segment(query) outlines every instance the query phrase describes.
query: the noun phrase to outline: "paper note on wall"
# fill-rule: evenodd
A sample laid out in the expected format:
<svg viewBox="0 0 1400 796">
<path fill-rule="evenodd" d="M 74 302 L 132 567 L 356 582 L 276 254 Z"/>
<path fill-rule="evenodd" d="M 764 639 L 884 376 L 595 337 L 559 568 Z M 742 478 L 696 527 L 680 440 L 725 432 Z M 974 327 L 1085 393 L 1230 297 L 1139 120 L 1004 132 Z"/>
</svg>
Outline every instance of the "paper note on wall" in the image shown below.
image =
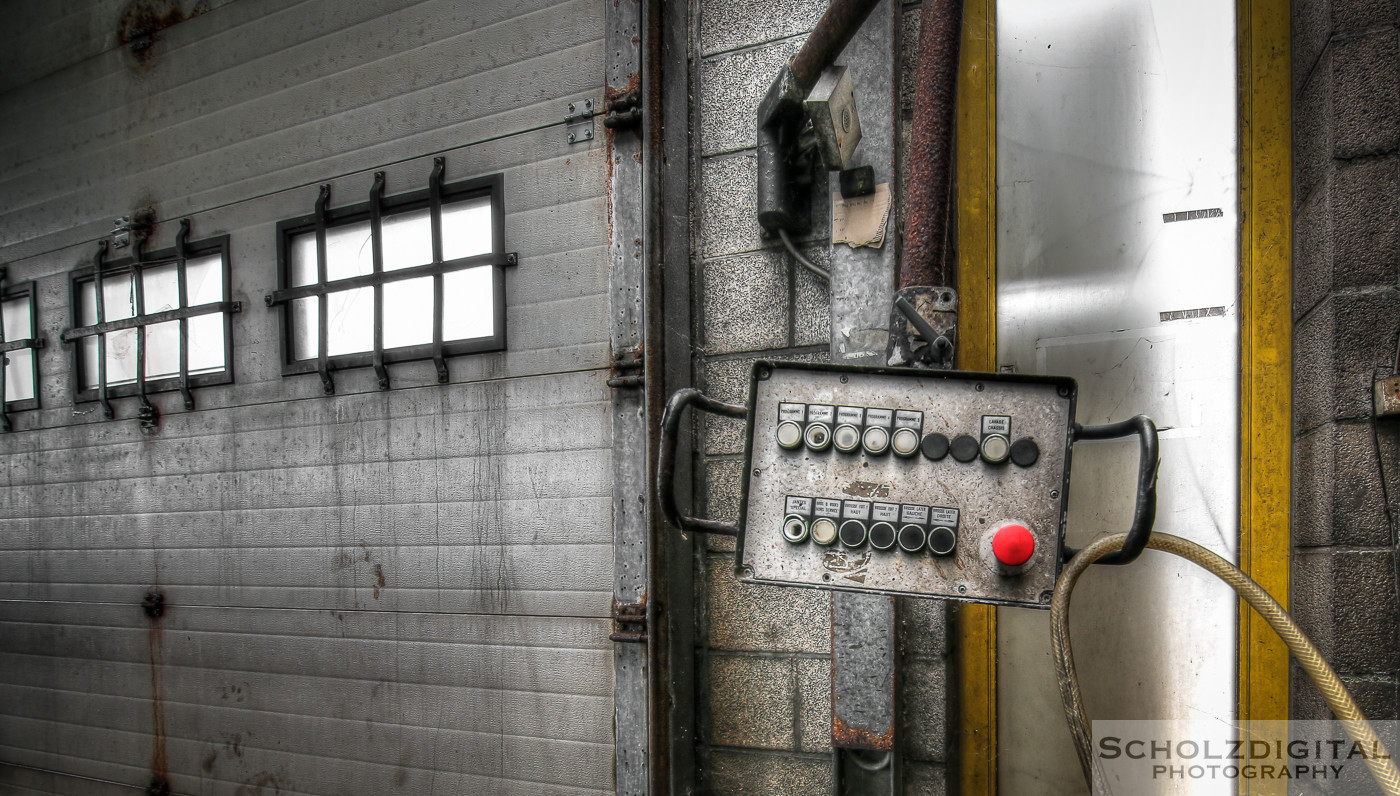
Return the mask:
<svg viewBox="0 0 1400 796">
<path fill-rule="evenodd" d="M 846 198 L 838 191 L 831 192 L 832 244 L 847 243 L 853 248 L 864 246 L 879 248 L 883 246 L 891 205 L 891 197 L 888 184 L 878 184 L 873 194 Z"/>
</svg>

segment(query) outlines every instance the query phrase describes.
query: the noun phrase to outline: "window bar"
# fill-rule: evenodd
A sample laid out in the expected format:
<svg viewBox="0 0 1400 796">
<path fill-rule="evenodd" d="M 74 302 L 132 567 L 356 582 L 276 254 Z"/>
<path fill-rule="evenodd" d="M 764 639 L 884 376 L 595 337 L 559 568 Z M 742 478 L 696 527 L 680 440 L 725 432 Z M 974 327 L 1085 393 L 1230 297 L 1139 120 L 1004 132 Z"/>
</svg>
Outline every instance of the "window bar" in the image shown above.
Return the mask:
<svg viewBox="0 0 1400 796">
<path fill-rule="evenodd" d="M 190 219 L 181 219 L 175 239 L 177 262 L 177 284 L 179 308 L 189 307 L 186 262 L 188 258 L 187 246 L 190 229 Z M 186 410 L 194 410 L 195 403 L 189 383 L 188 318 L 182 318 L 178 320 L 179 336 L 179 389 Z"/>
<path fill-rule="evenodd" d="M 12 425 L 6 409 L 7 396 L 6 391 L 6 378 L 5 367 L 9 364 L 8 349 L 0 353 L 0 431 L 7 432 L 12 431 Z M 3 284 L 8 272 L 6 267 L 0 266 L 0 344 L 7 342 L 4 337 Z"/>
<path fill-rule="evenodd" d="M 143 427 L 154 428 L 160 415 L 157 408 L 150 403 L 146 390 L 145 361 L 147 324 L 136 326 L 136 341 L 135 358 L 137 393 L 140 404 L 138 413 Z M 135 318 L 141 318 L 144 314 L 144 288 L 142 276 L 143 263 L 142 259 L 147 239 L 145 235 L 136 237 L 132 245 L 131 276 Z"/>
<path fill-rule="evenodd" d="M 96 337 L 98 341 L 97 362 L 98 396 L 104 419 L 114 419 L 115 413 L 109 399 L 106 368 L 106 349 L 107 345 L 106 334 L 100 334 Z M 105 257 L 108 250 L 108 241 L 104 239 L 98 242 L 98 250 L 94 257 L 94 276 L 93 280 L 95 296 L 96 323 L 100 326 L 105 320 L 105 306 L 102 280 Z"/>
<path fill-rule="evenodd" d="M 384 322 L 383 285 L 379 278 L 383 272 L 382 215 L 382 203 L 385 187 L 385 172 L 375 172 L 369 200 L 371 237 L 372 270 L 375 280 L 373 287 L 374 303 L 373 346 L 373 367 L 378 380 L 379 389 L 386 390 L 391 386 L 384 360 L 383 333 Z"/>
<path fill-rule="evenodd" d="M 330 184 L 322 184 L 315 206 L 315 221 L 317 272 L 318 284 L 324 289 L 318 295 L 318 359 L 317 366 L 325 394 L 334 394 L 335 386 L 330 373 L 328 357 L 328 298 L 324 288 L 328 282 L 327 246 L 326 241 L 327 209 L 330 193 Z"/>
<path fill-rule="evenodd" d="M 432 259 L 433 265 L 440 265 L 443 261 L 443 235 L 441 215 L 442 197 L 442 190 L 445 168 L 445 157 L 434 157 L 434 163 L 429 182 L 429 193 L 431 228 Z M 444 278 L 441 272 L 433 275 L 433 342 L 432 357 L 437 373 L 438 384 L 449 383 L 449 374 L 443 350 L 444 302 Z"/>
</svg>

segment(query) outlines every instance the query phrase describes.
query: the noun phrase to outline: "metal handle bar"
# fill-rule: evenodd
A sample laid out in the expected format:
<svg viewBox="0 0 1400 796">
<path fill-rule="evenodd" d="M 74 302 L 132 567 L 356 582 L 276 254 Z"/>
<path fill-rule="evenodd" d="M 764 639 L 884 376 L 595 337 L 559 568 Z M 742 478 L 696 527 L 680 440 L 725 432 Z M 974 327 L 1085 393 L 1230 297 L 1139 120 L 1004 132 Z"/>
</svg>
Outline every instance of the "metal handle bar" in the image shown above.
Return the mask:
<svg viewBox="0 0 1400 796">
<path fill-rule="evenodd" d="M 1097 564 L 1121 565 L 1133 562 L 1145 547 L 1155 522 L 1159 460 L 1158 432 L 1154 422 L 1143 414 L 1128 420 L 1106 425 L 1085 427 L 1075 423 L 1071 439 L 1072 443 L 1081 440 L 1100 440 L 1121 438 L 1137 434 L 1140 440 L 1137 495 L 1132 523 L 1122 549 L 1098 559 Z M 1063 560 L 1068 560 L 1078 553 L 1078 549 L 1066 546 L 1063 552 Z"/>
<path fill-rule="evenodd" d="M 729 417 L 742 418 L 747 417 L 748 409 L 746 405 L 725 403 L 711 398 L 692 388 L 685 388 L 674 393 L 667 402 L 661 420 L 662 430 L 658 460 L 657 485 L 657 497 L 664 519 L 684 531 L 738 536 L 740 527 L 735 523 L 681 515 L 677 507 L 673 488 L 676 452 L 681 418 L 685 408 L 693 404 L 700 410 Z"/>
</svg>

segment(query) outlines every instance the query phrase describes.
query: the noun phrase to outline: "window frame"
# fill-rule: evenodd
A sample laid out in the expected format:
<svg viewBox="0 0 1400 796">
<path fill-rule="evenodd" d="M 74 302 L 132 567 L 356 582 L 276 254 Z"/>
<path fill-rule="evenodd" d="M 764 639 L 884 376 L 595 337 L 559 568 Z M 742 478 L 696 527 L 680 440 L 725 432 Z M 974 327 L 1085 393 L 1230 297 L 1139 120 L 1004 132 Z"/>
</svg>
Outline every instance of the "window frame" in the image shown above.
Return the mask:
<svg viewBox="0 0 1400 796">
<path fill-rule="evenodd" d="M 3 324 L 0 323 L 0 431 L 11 431 L 10 412 L 39 409 L 40 383 L 38 373 L 39 351 L 44 348 L 44 338 L 38 334 L 37 293 L 35 282 L 27 281 L 11 284 L 3 284 L 5 273 L 0 269 L 0 322 L 4 318 L 3 303 L 18 300 L 27 300 L 30 322 L 28 336 L 11 341 L 4 337 Z M 8 386 L 5 381 L 3 368 L 9 353 L 20 350 L 31 351 L 31 367 L 33 383 L 33 398 L 21 400 L 10 400 Z"/>
<path fill-rule="evenodd" d="M 187 241 L 189 220 L 183 219 L 173 247 L 149 252 L 143 251 L 144 241 L 139 238 L 134 241 L 132 255 L 121 260 L 106 261 L 107 241 L 101 240 L 92 264 L 69 272 L 70 327 L 61 333 L 62 342 L 72 344 L 71 392 L 75 404 L 96 401 L 102 403 L 104 418 L 113 418 L 110 399 L 139 396 L 145 404 L 148 393 L 180 391 L 186 410 L 195 408 L 192 389 L 234 383 L 232 316 L 241 310 L 241 302 L 232 300 L 230 236 L 226 235 L 195 241 Z M 220 372 L 191 374 L 188 370 L 188 318 L 217 313 L 223 316 L 224 366 Z M 180 321 L 180 373 L 149 379 L 145 378 L 146 328 L 173 320 Z M 185 265 L 187 260 L 218 254 L 221 260 L 222 301 L 191 306 L 188 302 Z M 104 335 L 126 329 L 137 329 L 136 378 L 134 382 L 115 385 L 107 383 Z M 145 312 L 141 269 L 176 264 L 181 306 L 175 309 L 151 313 Z M 130 318 L 105 320 L 100 279 L 131 274 L 138 302 L 137 313 Z M 97 386 L 84 388 L 85 376 L 82 339 L 96 337 L 99 342 Z M 83 286 L 92 283 L 97 299 L 97 323 L 83 325 L 81 315 Z"/>
<path fill-rule="evenodd" d="M 336 208 L 328 208 L 330 185 L 322 185 L 315 212 L 277 223 L 277 290 L 264 298 L 269 307 L 278 309 L 283 377 L 320 372 L 326 394 L 335 392 L 331 371 L 375 367 L 381 389 L 389 389 L 387 364 L 426 360 L 435 361 L 439 383 L 449 382 L 445 357 L 506 350 L 505 267 L 517 264 L 517 254 L 505 251 L 504 176 L 500 173 L 443 184 L 444 160 L 436 157 L 428 188 L 384 197 L 384 172 L 377 172 L 369 201 Z M 383 215 L 429 209 L 433 263 L 384 271 L 381 252 L 375 251 L 371 273 L 328 281 L 324 233 L 336 227 L 370 221 L 372 249 L 380 230 L 380 219 Z M 442 340 L 444 313 L 443 275 L 480 266 L 491 266 L 493 327 L 491 336 L 452 341 Z M 433 342 L 392 348 L 383 346 L 384 305 L 382 295 L 385 284 L 428 276 L 434 277 Z M 369 351 L 328 355 L 328 295 L 364 286 L 375 288 L 373 348 Z M 442 258 L 441 208 L 449 203 L 488 198 L 491 214 L 491 248 L 487 253 L 448 260 Z M 293 306 L 294 300 L 317 297 L 319 338 L 316 357 L 297 360 Z M 317 281 L 306 285 L 292 286 L 291 244 L 294 237 L 309 233 L 317 235 Z"/>
</svg>

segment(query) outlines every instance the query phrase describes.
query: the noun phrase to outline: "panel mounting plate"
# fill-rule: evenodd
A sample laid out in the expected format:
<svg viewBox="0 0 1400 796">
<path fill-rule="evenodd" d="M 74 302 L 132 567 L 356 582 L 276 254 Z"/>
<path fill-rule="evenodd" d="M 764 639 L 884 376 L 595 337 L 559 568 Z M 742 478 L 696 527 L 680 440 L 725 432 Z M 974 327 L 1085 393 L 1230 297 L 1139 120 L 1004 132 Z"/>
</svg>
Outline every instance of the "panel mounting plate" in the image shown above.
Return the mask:
<svg viewBox="0 0 1400 796">
<path fill-rule="evenodd" d="M 737 573 L 743 581 L 1046 608 L 1061 566 L 1076 388 L 1070 378 L 759 361 L 751 378 Z M 1015 564 L 1012 536 L 1035 545 L 1027 560 Z"/>
</svg>

